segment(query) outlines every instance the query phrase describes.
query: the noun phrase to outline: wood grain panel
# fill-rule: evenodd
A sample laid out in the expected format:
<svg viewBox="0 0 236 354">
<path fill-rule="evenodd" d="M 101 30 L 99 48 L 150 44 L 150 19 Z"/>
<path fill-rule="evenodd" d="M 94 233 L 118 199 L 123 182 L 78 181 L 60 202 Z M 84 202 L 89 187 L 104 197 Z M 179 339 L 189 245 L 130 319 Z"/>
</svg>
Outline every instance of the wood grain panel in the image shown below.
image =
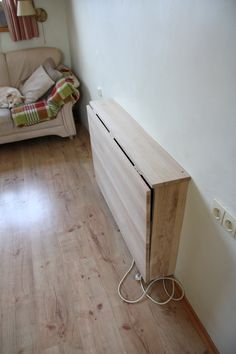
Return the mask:
<svg viewBox="0 0 236 354">
<path fill-rule="evenodd" d="M 146 275 L 145 280 L 150 280 L 159 275 L 169 275 L 174 273 L 184 212 L 189 176 L 174 159 L 135 122 L 133 118 L 114 101 L 109 100 L 94 101 L 90 103 L 93 109 L 88 105 L 88 112 L 93 152 L 99 162 L 101 189 L 108 199 L 112 199 L 110 188 L 116 189 L 117 199 L 124 205 L 136 229 L 137 237 L 140 236 L 145 242 Z M 143 188 L 143 184 L 148 190 L 152 200 L 147 213 L 146 209 L 147 205 L 146 198 L 147 189 Z M 109 188 L 102 182 L 104 172 L 109 181 Z M 133 252 L 134 245 L 129 244 L 129 248 L 132 254 L 143 252 Z M 117 214 L 114 202 L 109 204 L 114 204 L 111 208 L 113 213 Z M 119 227 L 122 222 L 122 218 L 117 220 Z M 137 264 L 141 262 L 138 258 L 134 257 Z M 144 265 L 142 264 L 140 271 L 143 273 Z M 126 234 L 125 238 L 129 243 L 129 239 Z M 95 172 L 96 170 L 97 161 L 95 162 Z"/>
<path fill-rule="evenodd" d="M 132 256 L 136 261 L 137 266 L 142 275 L 144 279 L 148 278 L 147 270 L 148 272 L 147 263 L 147 255 L 148 247 L 143 239 L 141 238 L 135 225 L 130 218 L 125 207 L 125 206 L 116 191 L 113 187 L 113 183 L 109 179 L 99 158 L 95 153 L 93 157 L 94 166 L 96 170 L 96 179 L 102 193 L 111 211 L 113 216 L 117 223 L 123 237 Z"/>
<path fill-rule="evenodd" d="M 90 105 L 108 127 L 114 137 L 118 140 L 122 147 L 134 162 L 138 169 L 142 171 L 145 178 L 152 187 L 160 184 L 167 183 L 177 180 L 188 179 L 190 178 L 185 170 L 155 141 L 144 130 L 118 103 L 111 99 L 105 99 L 107 100 L 91 101 Z"/>
<path fill-rule="evenodd" d="M 138 231 L 145 241 L 149 238 L 149 234 L 147 232 L 147 228 L 150 229 L 150 204 L 147 210 L 147 193 L 150 199 L 150 189 L 145 183 L 116 143 L 114 141 L 111 135 L 106 131 L 97 117 L 93 115 L 89 121 L 93 149 L 102 159 L 104 163 L 106 171 L 113 183 L 115 188 L 126 206 L 128 214 L 129 214 L 132 220 L 134 220 Z"/>
<path fill-rule="evenodd" d="M 124 237 L 126 240 L 131 253 L 133 254 L 137 264 L 140 264 L 140 271 L 146 279 L 146 266 L 149 248 L 150 226 L 150 189 L 142 179 L 130 162 L 96 116 L 91 112 L 89 112 L 89 122 L 93 153 L 95 171 L 99 184 L 108 203 L 116 219 Z"/>
<path fill-rule="evenodd" d="M 170 275 L 174 274 L 181 230 L 185 205 L 188 183 L 188 181 L 183 181 L 181 182 L 169 185 L 156 187 L 154 191 L 153 221 L 152 226 L 152 234 L 150 256 L 150 277 L 151 279 L 161 275 Z"/>
</svg>

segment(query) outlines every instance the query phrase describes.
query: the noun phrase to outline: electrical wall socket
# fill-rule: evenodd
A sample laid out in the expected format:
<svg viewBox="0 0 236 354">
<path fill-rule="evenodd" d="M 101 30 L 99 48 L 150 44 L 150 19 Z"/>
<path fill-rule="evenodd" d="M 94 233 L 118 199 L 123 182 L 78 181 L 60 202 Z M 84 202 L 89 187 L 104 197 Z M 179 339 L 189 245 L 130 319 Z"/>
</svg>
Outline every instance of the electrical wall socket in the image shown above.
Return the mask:
<svg viewBox="0 0 236 354">
<path fill-rule="evenodd" d="M 103 91 L 102 87 L 98 86 L 97 89 L 97 93 L 98 97 L 102 98 L 103 96 Z"/>
<path fill-rule="evenodd" d="M 214 199 L 212 204 L 212 208 L 211 210 L 213 215 L 217 222 L 219 222 L 222 226 L 230 235 L 236 239 L 236 217 L 234 217 L 230 214 L 228 210 L 227 210 L 215 199 Z"/>
<path fill-rule="evenodd" d="M 215 199 L 214 198 L 212 205 L 212 213 L 216 220 L 221 224 L 223 220 L 225 212 L 225 210 L 223 206 Z"/>
<path fill-rule="evenodd" d="M 223 222 L 222 224 L 226 231 L 230 233 L 233 237 L 236 237 L 236 220 L 227 210 L 226 213 L 224 215 Z"/>
</svg>

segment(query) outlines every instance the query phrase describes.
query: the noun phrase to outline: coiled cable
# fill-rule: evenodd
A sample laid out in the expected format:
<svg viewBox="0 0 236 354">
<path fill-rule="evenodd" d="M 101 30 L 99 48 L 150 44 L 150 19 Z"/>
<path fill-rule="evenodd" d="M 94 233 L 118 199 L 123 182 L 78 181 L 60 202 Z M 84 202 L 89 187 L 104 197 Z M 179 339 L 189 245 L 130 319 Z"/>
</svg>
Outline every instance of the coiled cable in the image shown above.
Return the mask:
<svg viewBox="0 0 236 354">
<path fill-rule="evenodd" d="M 176 279 L 169 276 L 161 276 L 154 279 L 150 282 L 147 284 L 145 284 L 140 274 L 138 272 L 135 276 L 135 279 L 139 281 L 140 283 L 141 288 L 142 292 L 141 296 L 136 299 L 132 300 L 130 300 L 124 297 L 121 292 L 121 289 L 124 282 L 127 277 L 132 270 L 135 264 L 135 261 L 133 260 L 131 265 L 127 272 L 125 273 L 118 286 L 118 294 L 121 299 L 125 302 L 130 304 L 134 304 L 139 302 L 145 297 L 146 297 L 154 303 L 160 305 L 164 305 L 168 303 L 172 300 L 174 301 L 178 301 L 182 300 L 185 294 L 184 289 L 181 283 Z M 149 296 L 149 291 L 153 286 L 156 283 L 160 281 L 162 281 L 164 290 L 166 294 L 168 297 L 167 299 L 163 301 L 159 301 L 155 299 L 150 295 Z M 177 283 L 181 291 L 181 295 L 179 297 L 175 297 L 175 291 L 176 285 Z M 166 281 L 171 281 L 172 285 L 172 289 L 171 293 L 167 290 L 166 285 Z"/>
</svg>

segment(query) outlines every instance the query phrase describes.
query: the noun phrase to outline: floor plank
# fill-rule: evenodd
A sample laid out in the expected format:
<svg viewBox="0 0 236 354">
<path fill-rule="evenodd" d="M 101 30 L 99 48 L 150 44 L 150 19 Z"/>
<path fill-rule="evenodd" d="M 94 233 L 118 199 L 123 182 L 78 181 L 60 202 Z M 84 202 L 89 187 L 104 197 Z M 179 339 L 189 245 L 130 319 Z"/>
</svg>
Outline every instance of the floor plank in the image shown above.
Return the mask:
<svg viewBox="0 0 236 354">
<path fill-rule="evenodd" d="M 83 127 L 79 127 L 77 137 L 72 141 L 55 137 L 42 138 L 0 146 L 0 309 L 1 313 L 0 334 L 0 353 L 5 354 L 76 354 L 89 353 L 94 354 L 197 353 L 208 353 L 205 347 L 180 303 L 172 303 L 163 307 L 157 306 L 145 300 L 139 304 L 129 305 L 122 302 L 117 295 L 117 284 L 131 262 L 131 258 L 117 226 L 96 184 L 92 163 L 90 146 L 88 134 Z M 130 296 L 138 296 L 140 289 L 132 277 L 125 283 L 124 292 Z"/>
</svg>

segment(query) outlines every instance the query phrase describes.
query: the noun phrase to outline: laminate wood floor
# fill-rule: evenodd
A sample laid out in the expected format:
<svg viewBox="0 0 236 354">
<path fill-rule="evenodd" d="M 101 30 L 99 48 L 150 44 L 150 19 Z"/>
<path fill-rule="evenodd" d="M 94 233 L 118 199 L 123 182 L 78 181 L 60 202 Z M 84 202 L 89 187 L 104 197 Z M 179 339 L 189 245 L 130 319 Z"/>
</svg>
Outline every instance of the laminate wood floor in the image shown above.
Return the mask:
<svg viewBox="0 0 236 354">
<path fill-rule="evenodd" d="M 71 141 L 57 137 L 49 137 L 0 146 L 0 309 L 1 313 L 0 334 L 0 354 L 73 354 L 93 354 L 196 353 L 207 353 L 206 348 L 193 326 L 181 303 L 172 303 L 163 307 L 155 305 L 146 300 L 136 305 L 129 305 L 122 302 L 117 295 L 117 285 L 120 279 L 131 263 L 131 258 L 120 233 L 96 184 L 92 163 L 88 134 L 84 128 L 78 127 L 78 137 Z M 135 297 L 139 294 L 139 287 L 134 280 L 129 278 L 125 285 L 125 293 Z"/>
</svg>

